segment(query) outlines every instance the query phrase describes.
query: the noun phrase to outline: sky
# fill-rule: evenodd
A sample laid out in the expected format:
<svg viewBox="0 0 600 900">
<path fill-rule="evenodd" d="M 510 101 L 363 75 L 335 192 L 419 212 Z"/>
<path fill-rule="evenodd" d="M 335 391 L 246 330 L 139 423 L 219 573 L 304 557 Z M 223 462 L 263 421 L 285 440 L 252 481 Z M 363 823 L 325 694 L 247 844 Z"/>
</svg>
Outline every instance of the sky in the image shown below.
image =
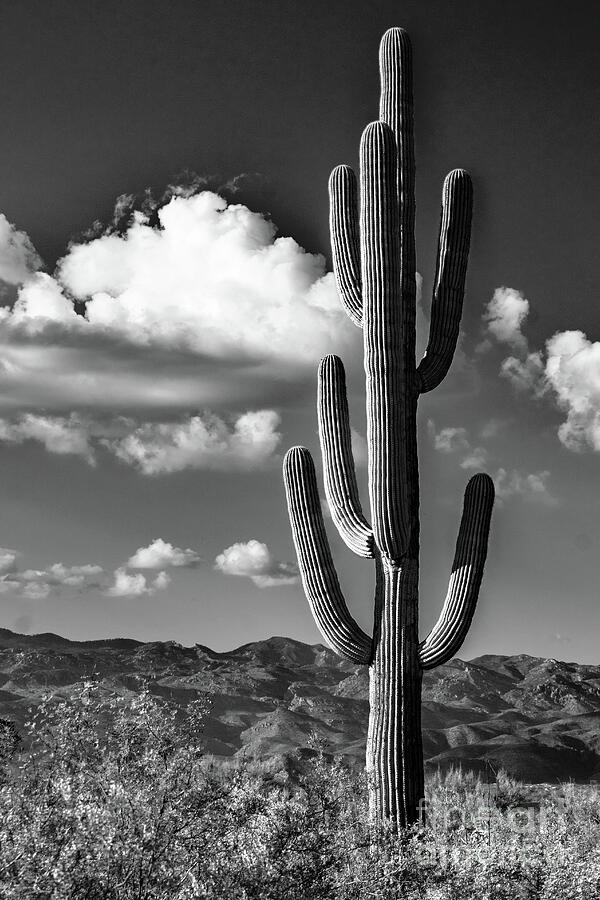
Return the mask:
<svg viewBox="0 0 600 900">
<path fill-rule="evenodd" d="M 378 115 L 378 40 L 389 26 L 404 26 L 414 42 L 418 268 L 422 278 L 418 346 L 425 345 L 443 176 L 458 165 L 471 171 L 475 193 L 473 236 L 459 351 L 444 385 L 421 399 L 419 414 L 422 534 L 420 611 L 423 637 L 436 620 L 449 578 L 465 483 L 475 471 L 489 471 L 497 490 L 487 567 L 475 620 L 460 656 L 522 653 L 597 663 L 600 625 L 600 316 L 598 301 L 599 68 L 594 4 L 485 0 L 381 2 L 254 0 L 88 2 L 25 0 L 0 9 L 0 559 L 0 626 L 23 632 L 52 631 L 77 640 L 114 636 L 199 643 L 222 651 L 278 633 L 314 643 L 320 639 L 298 581 L 281 477 L 285 449 L 299 443 L 318 453 L 315 401 L 317 361 L 326 353 L 339 353 L 346 365 L 360 487 L 366 498 L 364 384 L 361 335 L 339 306 L 330 264 L 327 178 L 337 163 L 357 164 L 361 129 Z M 373 566 L 347 552 L 328 522 L 333 552 L 350 609 L 365 629 L 372 621 Z"/>
</svg>

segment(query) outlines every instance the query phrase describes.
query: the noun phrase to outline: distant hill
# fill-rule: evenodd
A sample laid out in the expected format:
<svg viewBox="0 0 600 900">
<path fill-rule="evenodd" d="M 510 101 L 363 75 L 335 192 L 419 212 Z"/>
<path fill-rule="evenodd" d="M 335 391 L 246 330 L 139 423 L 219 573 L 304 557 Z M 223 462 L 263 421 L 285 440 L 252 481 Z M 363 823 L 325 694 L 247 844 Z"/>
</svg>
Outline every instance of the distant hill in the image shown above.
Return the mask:
<svg viewBox="0 0 600 900">
<path fill-rule="evenodd" d="M 144 643 L 129 638 L 75 642 L 53 634 L 23 635 L 0 628 L 0 716 L 14 720 L 20 728 L 29 716 L 29 710 L 45 692 L 67 697 L 76 682 L 94 675 L 107 689 L 127 695 L 146 688 L 183 706 L 199 695 L 210 695 L 211 709 L 205 733 L 209 752 L 219 756 L 271 759 L 309 746 L 315 733 L 334 754 L 342 754 L 351 762 L 362 767 L 368 715 L 368 672 L 341 659 L 328 648 L 279 637 L 248 644 L 223 654 L 202 646 L 184 647 L 173 641 Z M 459 765 L 491 776 L 500 767 L 529 782 L 600 779 L 600 667 L 525 656 L 485 656 L 466 662 L 459 659 L 424 675 L 423 706 L 423 739 L 428 769 Z"/>
</svg>

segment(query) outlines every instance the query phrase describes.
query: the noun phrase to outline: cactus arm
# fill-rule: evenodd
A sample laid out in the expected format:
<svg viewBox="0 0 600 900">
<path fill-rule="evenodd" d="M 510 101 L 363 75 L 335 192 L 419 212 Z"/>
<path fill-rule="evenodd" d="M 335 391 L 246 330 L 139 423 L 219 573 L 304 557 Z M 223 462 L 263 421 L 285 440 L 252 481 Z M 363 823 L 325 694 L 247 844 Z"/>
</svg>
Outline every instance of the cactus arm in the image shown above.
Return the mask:
<svg viewBox="0 0 600 900">
<path fill-rule="evenodd" d="M 333 267 L 337 287 L 344 309 L 355 324 L 360 327 L 362 323 L 362 299 L 360 265 L 360 247 L 358 229 L 358 210 L 356 177 L 353 170 L 347 165 L 339 165 L 332 171 L 329 181 L 330 215 L 330 231 Z"/>
<path fill-rule="evenodd" d="M 472 182 L 467 172 L 457 169 L 449 173 L 444 182 L 437 266 L 432 307 L 430 332 L 426 352 L 417 369 L 420 393 L 424 393 L 437 387 L 446 375 L 453 358 L 459 333 L 469 252 L 472 211 Z"/>
<path fill-rule="evenodd" d="M 469 481 L 465 493 L 463 511 L 447 595 L 438 621 L 424 641 L 420 645 L 420 660 L 423 669 L 431 669 L 450 660 L 459 650 L 468 632 L 476 606 L 486 557 L 489 531 L 494 498 L 494 486 L 490 476 L 478 473 Z"/>
<path fill-rule="evenodd" d="M 344 366 L 338 356 L 330 355 L 320 362 L 318 382 L 318 421 L 323 461 L 325 492 L 332 518 L 343 540 L 352 551 L 364 558 L 373 558 L 374 553 L 372 529 L 363 515 L 359 498 L 352 449 Z"/>
<path fill-rule="evenodd" d="M 313 460 L 308 450 L 302 446 L 289 449 L 284 461 L 284 478 L 291 526 L 304 590 L 317 625 L 327 643 L 339 654 L 352 662 L 368 664 L 371 654 L 371 639 L 357 624 L 349 613 L 334 566 L 324 526 Z"/>
</svg>

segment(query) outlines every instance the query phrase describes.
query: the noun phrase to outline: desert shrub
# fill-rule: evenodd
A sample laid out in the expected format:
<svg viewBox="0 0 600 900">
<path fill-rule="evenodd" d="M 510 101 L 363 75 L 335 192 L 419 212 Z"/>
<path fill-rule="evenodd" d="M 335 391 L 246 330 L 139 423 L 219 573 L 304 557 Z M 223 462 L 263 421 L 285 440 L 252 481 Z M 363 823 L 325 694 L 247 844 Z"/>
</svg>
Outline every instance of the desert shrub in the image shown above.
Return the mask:
<svg viewBox="0 0 600 900">
<path fill-rule="evenodd" d="M 27 726 L 29 751 L 6 771 L 5 783 L 0 787 L 0 814 L 4 823 L 0 837 L 0 896 L 8 898 L 32 898 L 143 900 L 147 898 L 299 898 L 336 896 L 341 818 L 347 815 L 350 777 L 339 764 L 330 764 L 320 751 L 309 764 L 310 773 L 291 785 L 284 770 L 279 780 L 250 763 L 222 771 L 205 755 L 202 743 L 204 704 L 191 702 L 184 711 L 145 692 L 124 698 L 89 682 L 81 685 L 70 699 L 45 698 Z"/>
<path fill-rule="evenodd" d="M 510 776 L 504 769 L 500 769 L 497 773 L 495 786 L 494 801 L 498 808 L 505 811 L 511 809 L 524 806 L 531 800 L 531 792 L 521 783 L 516 779 Z"/>
<path fill-rule="evenodd" d="M 219 801 L 218 787 L 209 779 L 191 782 L 201 758 L 202 704 L 190 703 L 184 726 L 178 719 L 176 710 L 144 693 L 126 698 L 103 693 L 95 684 L 85 683 L 67 700 L 44 699 L 27 727 L 31 748 L 1 789 L 0 804 L 3 822 L 0 852 L 4 897 L 154 897 L 155 886 L 160 884 L 164 896 L 174 895 L 182 878 L 176 862 L 186 857 L 192 820 L 203 822 L 202 811 L 206 803 Z M 202 840 L 202 830 L 196 827 L 193 839 Z"/>
<path fill-rule="evenodd" d="M 597 788 L 566 785 L 536 806 L 521 807 L 531 791 L 511 780 L 500 782 L 510 803 L 497 801 L 498 783 L 493 792 L 474 775 L 457 771 L 434 775 L 427 784 L 427 820 L 398 838 L 369 828 L 365 781 L 317 747 L 278 767 L 245 761 L 223 766 L 204 753 L 202 738 L 205 704 L 193 701 L 183 711 L 147 692 L 123 697 L 86 682 L 66 701 L 46 697 L 27 726 L 27 751 L 20 749 L 16 733 L 9 727 L 0 733 L 0 754 L 4 781 L 0 785 L 0 897 L 7 900 L 291 900 L 559 900 L 593 900 L 600 895 L 599 829 L 600 797 Z"/>
</svg>

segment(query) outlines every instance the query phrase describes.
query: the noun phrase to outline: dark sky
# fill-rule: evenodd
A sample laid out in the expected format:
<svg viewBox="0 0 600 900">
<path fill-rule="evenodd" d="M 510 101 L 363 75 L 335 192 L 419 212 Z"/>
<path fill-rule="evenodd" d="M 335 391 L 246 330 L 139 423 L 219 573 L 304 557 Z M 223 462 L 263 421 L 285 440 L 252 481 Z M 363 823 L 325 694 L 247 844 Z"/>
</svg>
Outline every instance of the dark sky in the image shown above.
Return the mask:
<svg viewBox="0 0 600 900">
<path fill-rule="evenodd" d="M 481 611 L 463 656 L 493 650 L 593 659 L 599 623 L 596 588 L 600 538 L 595 501 L 600 480 L 600 460 L 591 450 L 576 455 L 556 439 L 563 416 L 554 403 L 516 392 L 497 374 L 503 353 L 477 354 L 483 308 L 497 288 L 508 285 L 531 301 L 526 329 L 530 347 L 537 349 L 558 330 L 581 329 L 592 341 L 600 336 L 597 251 L 600 166 L 598 15 L 594 2 L 557 3 L 504 0 L 407 0 L 403 2 L 244 0 L 80 2 L 20 0 L 0 7 L 0 212 L 31 239 L 49 271 L 94 220 L 109 221 L 117 195 L 152 190 L 157 197 L 187 169 L 209 178 L 213 188 L 246 174 L 235 200 L 265 214 L 310 252 L 328 253 L 327 177 L 337 162 L 356 164 L 361 130 L 377 113 L 377 46 L 384 29 L 397 24 L 409 30 L 414 47 L 419 268 L 427 290 L 432 275 L 441 185 L 446 171 L 460 165 L 472 172 L 476 199 L 468 295 L 464 317 L 466 368 L 477 368 L 474 385 L 460 372 L 423 405 L 421 447 L 424 478 L 424 620 L 434 617 L 449 567 L 465 473 L 452 453 L 438 453 L 428 444 L 426 423 L 475 431 L 494 415 L 499 422 L 490 467 L 551 473 L 553 501 L 544 505 L 513 497 L 499 510 Z M 1 545 L 18 550 L 33 569 L 58 561 L 119 566 L 135 549 L 159 535 L 182 547 L 199 547 L 206 565 L 175 573 L 168 604 L 159 592 L 130 601 L 53 594 L 41 603 L 2 594 L 6 624 L 92 637 L 109 632 L 204 642 L 219 648 L 276 632 L 317 639 L 298 586 L 260 590 L 248 581 L 213 573 L 210 560 L 227 545 L 253 537 L 268 543 L 279 558 L 292 559 L 277 467 L 248 479 L 193 471 L 149 480 L 108 459 L 92 470 L 80 459 L 50 454 L 29 442 L 0 448 L 5 474 Z M 307 376 L 280 405 L 284 420 L 282 449 L 294 441 L 314 446 L 313 378 Z M 344 574 L 368 592 L 369 568 L 358 570 L 336 549 Z M 359 361 L 351 379 L 357 416 L 361 405 Z M 354 599 L 357 615 L 370 620 L 370 600 Z"/>
<path fill-rule="evenodd" d="M 597 245 L 596 199 L 600 163 L 598 114 L 600 95 L 597 4 L 589 2 L 423 2 L 383 3 L 202 0 L 198 2 L 68 2 L 24 2 L 3 5 L 0 24 L 1 102 L 4 127 L 0 149 L 1 203 L 7 217 L 27 230 L 48 264 L 63 253 L 66 241 L 98 217 L 107 217 L 117 194 L 153 187 L 158 192 L 184 168 L 228 178 L 243 172 L 259 172 L 269 180 L 264 199 L 278 226 L 309 249 L 327 249 L 325 184 L 330 170 L 338 161 L 356 161 L 359 133 L 374 113 L 378 71 L 372 60 L 382 31 L 394 23 L 409 30 L 414 44 L 420 245 L 425 262 L 434 247 L 430 216 L 437 217 L 440 180 L 448 169 L 459 164 L 471 170 L 477 190 L 474 278 L 480 273 L 521 286 L 539 285 L 550 329 L 560 326 L 562 298 L 571 291 L 575 272 L 581 296 L 593 290 L 591 261 Z"/>
</svg>

